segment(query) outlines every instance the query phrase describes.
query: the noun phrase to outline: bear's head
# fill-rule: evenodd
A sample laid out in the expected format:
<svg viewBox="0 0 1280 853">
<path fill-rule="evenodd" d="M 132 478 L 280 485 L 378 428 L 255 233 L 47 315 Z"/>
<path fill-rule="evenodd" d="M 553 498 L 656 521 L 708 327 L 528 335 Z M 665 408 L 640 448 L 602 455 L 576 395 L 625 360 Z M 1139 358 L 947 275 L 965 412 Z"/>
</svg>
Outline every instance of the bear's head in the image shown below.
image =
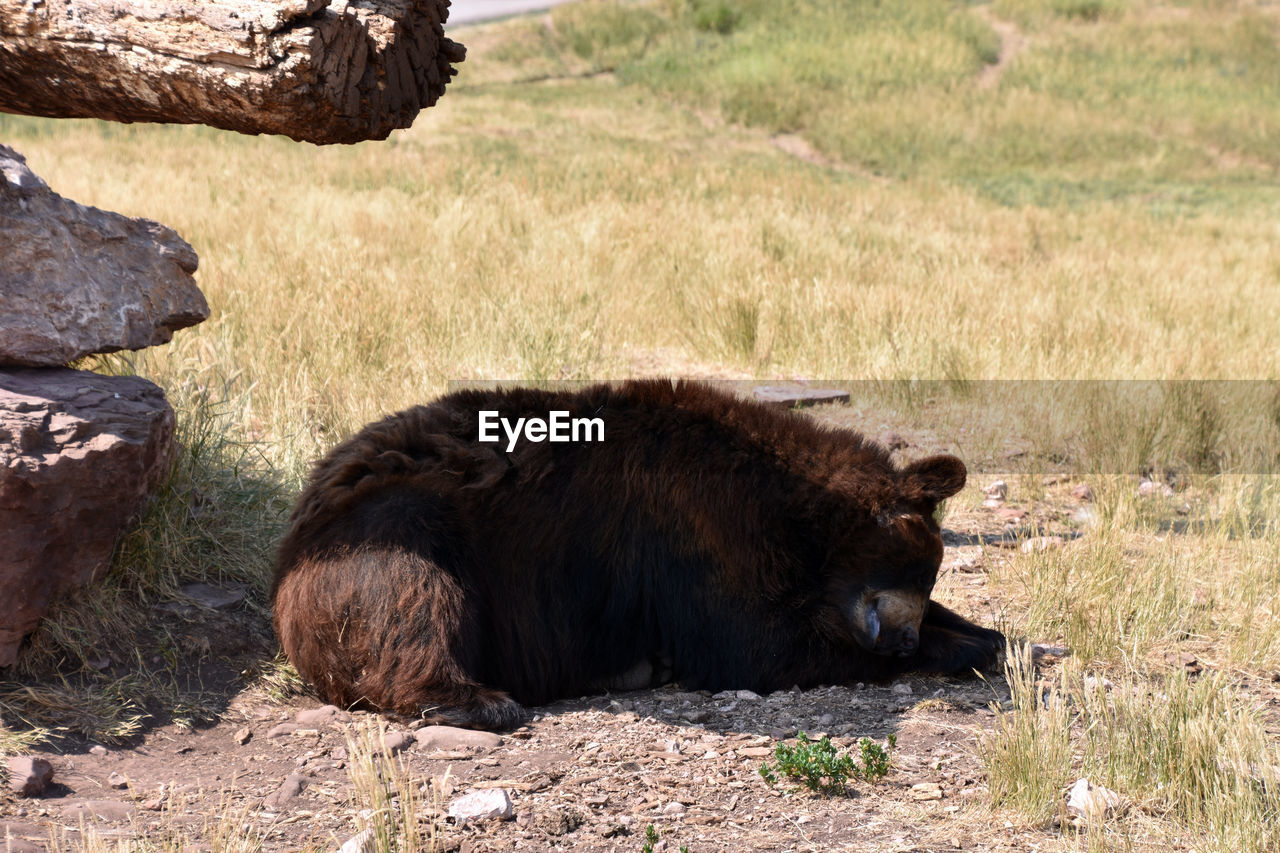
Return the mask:
<svg viewBox="0 0 1280 853">
<path fill-rule="evenodd" d="M 966 477 L 965 465 L 955 456 L 941 455 L 917 461 L 898 472 L 893 482 L 872 501 L 869 517 L 865 514 L 839 534 L 829 559 L 834 570 L 831 576 L 843 630 L 862 648 L 881 655 L 911 656 L 919 649 L 921 623 L 927 610 L 943 554 L 941 531 L 935 515 L 940 502 L 962 490 Z"/>
</svg>

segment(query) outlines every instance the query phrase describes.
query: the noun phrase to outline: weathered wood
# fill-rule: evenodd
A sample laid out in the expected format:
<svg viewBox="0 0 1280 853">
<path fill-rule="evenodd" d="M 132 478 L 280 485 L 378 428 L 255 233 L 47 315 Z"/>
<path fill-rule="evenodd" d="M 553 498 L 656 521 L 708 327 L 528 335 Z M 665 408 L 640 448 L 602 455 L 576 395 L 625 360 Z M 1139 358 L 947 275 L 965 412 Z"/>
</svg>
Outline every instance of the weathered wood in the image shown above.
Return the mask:
<svg viewBox="0 0 1280 853">
<path fill-rule="evenodd" d="M 443 35 L 450 0 L 134 0 L 0 0 L 0 111 L 51 117 L 89 117 L 124 122 L 200 123 L 246 133 L 272 133 L 321 144 L 385 138 L 393 129 L 408 127 L 421 109 L 436 103 L 466 49 Z"/>
</svg>

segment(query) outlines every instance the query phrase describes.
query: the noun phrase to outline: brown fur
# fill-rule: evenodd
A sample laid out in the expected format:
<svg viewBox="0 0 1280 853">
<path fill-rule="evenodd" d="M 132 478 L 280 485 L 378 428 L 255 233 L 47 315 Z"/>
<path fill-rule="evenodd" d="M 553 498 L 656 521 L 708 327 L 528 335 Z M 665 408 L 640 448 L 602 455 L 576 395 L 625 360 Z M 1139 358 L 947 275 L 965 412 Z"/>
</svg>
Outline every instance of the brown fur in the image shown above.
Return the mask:
<svg viewBox="0 0 1280 853">
<path fill-rule="evenodd" d="M 326 700 L 481 727 L 511 726 L 523 715 L 518 702 L 537 703 L 634 681 L 636 672 L 668 673 L 689 688 L 776 688 L 888 678 L 909 670 L 964 672 L 993 663 L 1004 639 L 928 601 L 943 550 L 933 513 L 939 501 L 963 487 L 965 468 L 955 457 L 935 457 L 898 470 L 882 448 L 852 433 L 821 428 L 807 418 L 738 399 L 699 384 L 647 381 L 558 393 L 525 389 L 460 392 L 370 425 L 318 462 L 281 545 L 273 591 L 276 630 L 286 654 Z M 551 409 L 605 419 L 603 443 L 521 443 L 513 449 L 477 442 L 477 411 L 495 409 L 505 417 L 546 416 Z"/>
</svg>

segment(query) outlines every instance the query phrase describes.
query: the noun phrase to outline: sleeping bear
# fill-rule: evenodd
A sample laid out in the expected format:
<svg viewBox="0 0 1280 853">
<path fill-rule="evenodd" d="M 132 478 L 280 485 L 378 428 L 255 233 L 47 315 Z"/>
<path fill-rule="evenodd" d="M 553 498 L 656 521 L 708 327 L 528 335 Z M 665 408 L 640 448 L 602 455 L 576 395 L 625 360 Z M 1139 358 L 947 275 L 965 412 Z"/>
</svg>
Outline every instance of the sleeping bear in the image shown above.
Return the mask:
<svg viewBox="0 0 1280 853">
<path fill-rule="evenodd" d="M 1001 633 L 973 624 L 930 599 L 943 551 L 935 509 L 964 486 L 966 470 L 959 458 L 941 454 L 896 468 L 885 449 L 859 435 L 697 383 L 648 380 L 559 392 L 524 388 L 460 391 L 369 425 L 316 464 L 281 543 L 271 595 L 276 633 L 288 658 L 326 701 L 470 727 L 505 728 L 519 723 L 527 705 L 668 679 L 691 689 L 775 689 L 887 679 L 911 671 L 959 675 L 994 664 L 1005 644 Z"/>
</svg>

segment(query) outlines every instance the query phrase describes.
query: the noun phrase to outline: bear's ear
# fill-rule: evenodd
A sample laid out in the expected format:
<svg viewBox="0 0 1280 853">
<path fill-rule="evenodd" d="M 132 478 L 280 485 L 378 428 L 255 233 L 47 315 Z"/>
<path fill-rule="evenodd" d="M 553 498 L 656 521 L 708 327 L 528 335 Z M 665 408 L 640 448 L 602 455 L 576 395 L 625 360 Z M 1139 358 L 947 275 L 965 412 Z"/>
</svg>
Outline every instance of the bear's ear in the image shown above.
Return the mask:
<svg viewBox="0 0 1280 853">
<path fill-rule="evenodd" d="M 959 492 L 965 485 L 967 473 L 964 463 L 957 457 L 950 455 L 937 455 L 913 462 L 903 470 L 903 481 L 906 491 L 932 501 L 938 502 Z"/>
</svg>

